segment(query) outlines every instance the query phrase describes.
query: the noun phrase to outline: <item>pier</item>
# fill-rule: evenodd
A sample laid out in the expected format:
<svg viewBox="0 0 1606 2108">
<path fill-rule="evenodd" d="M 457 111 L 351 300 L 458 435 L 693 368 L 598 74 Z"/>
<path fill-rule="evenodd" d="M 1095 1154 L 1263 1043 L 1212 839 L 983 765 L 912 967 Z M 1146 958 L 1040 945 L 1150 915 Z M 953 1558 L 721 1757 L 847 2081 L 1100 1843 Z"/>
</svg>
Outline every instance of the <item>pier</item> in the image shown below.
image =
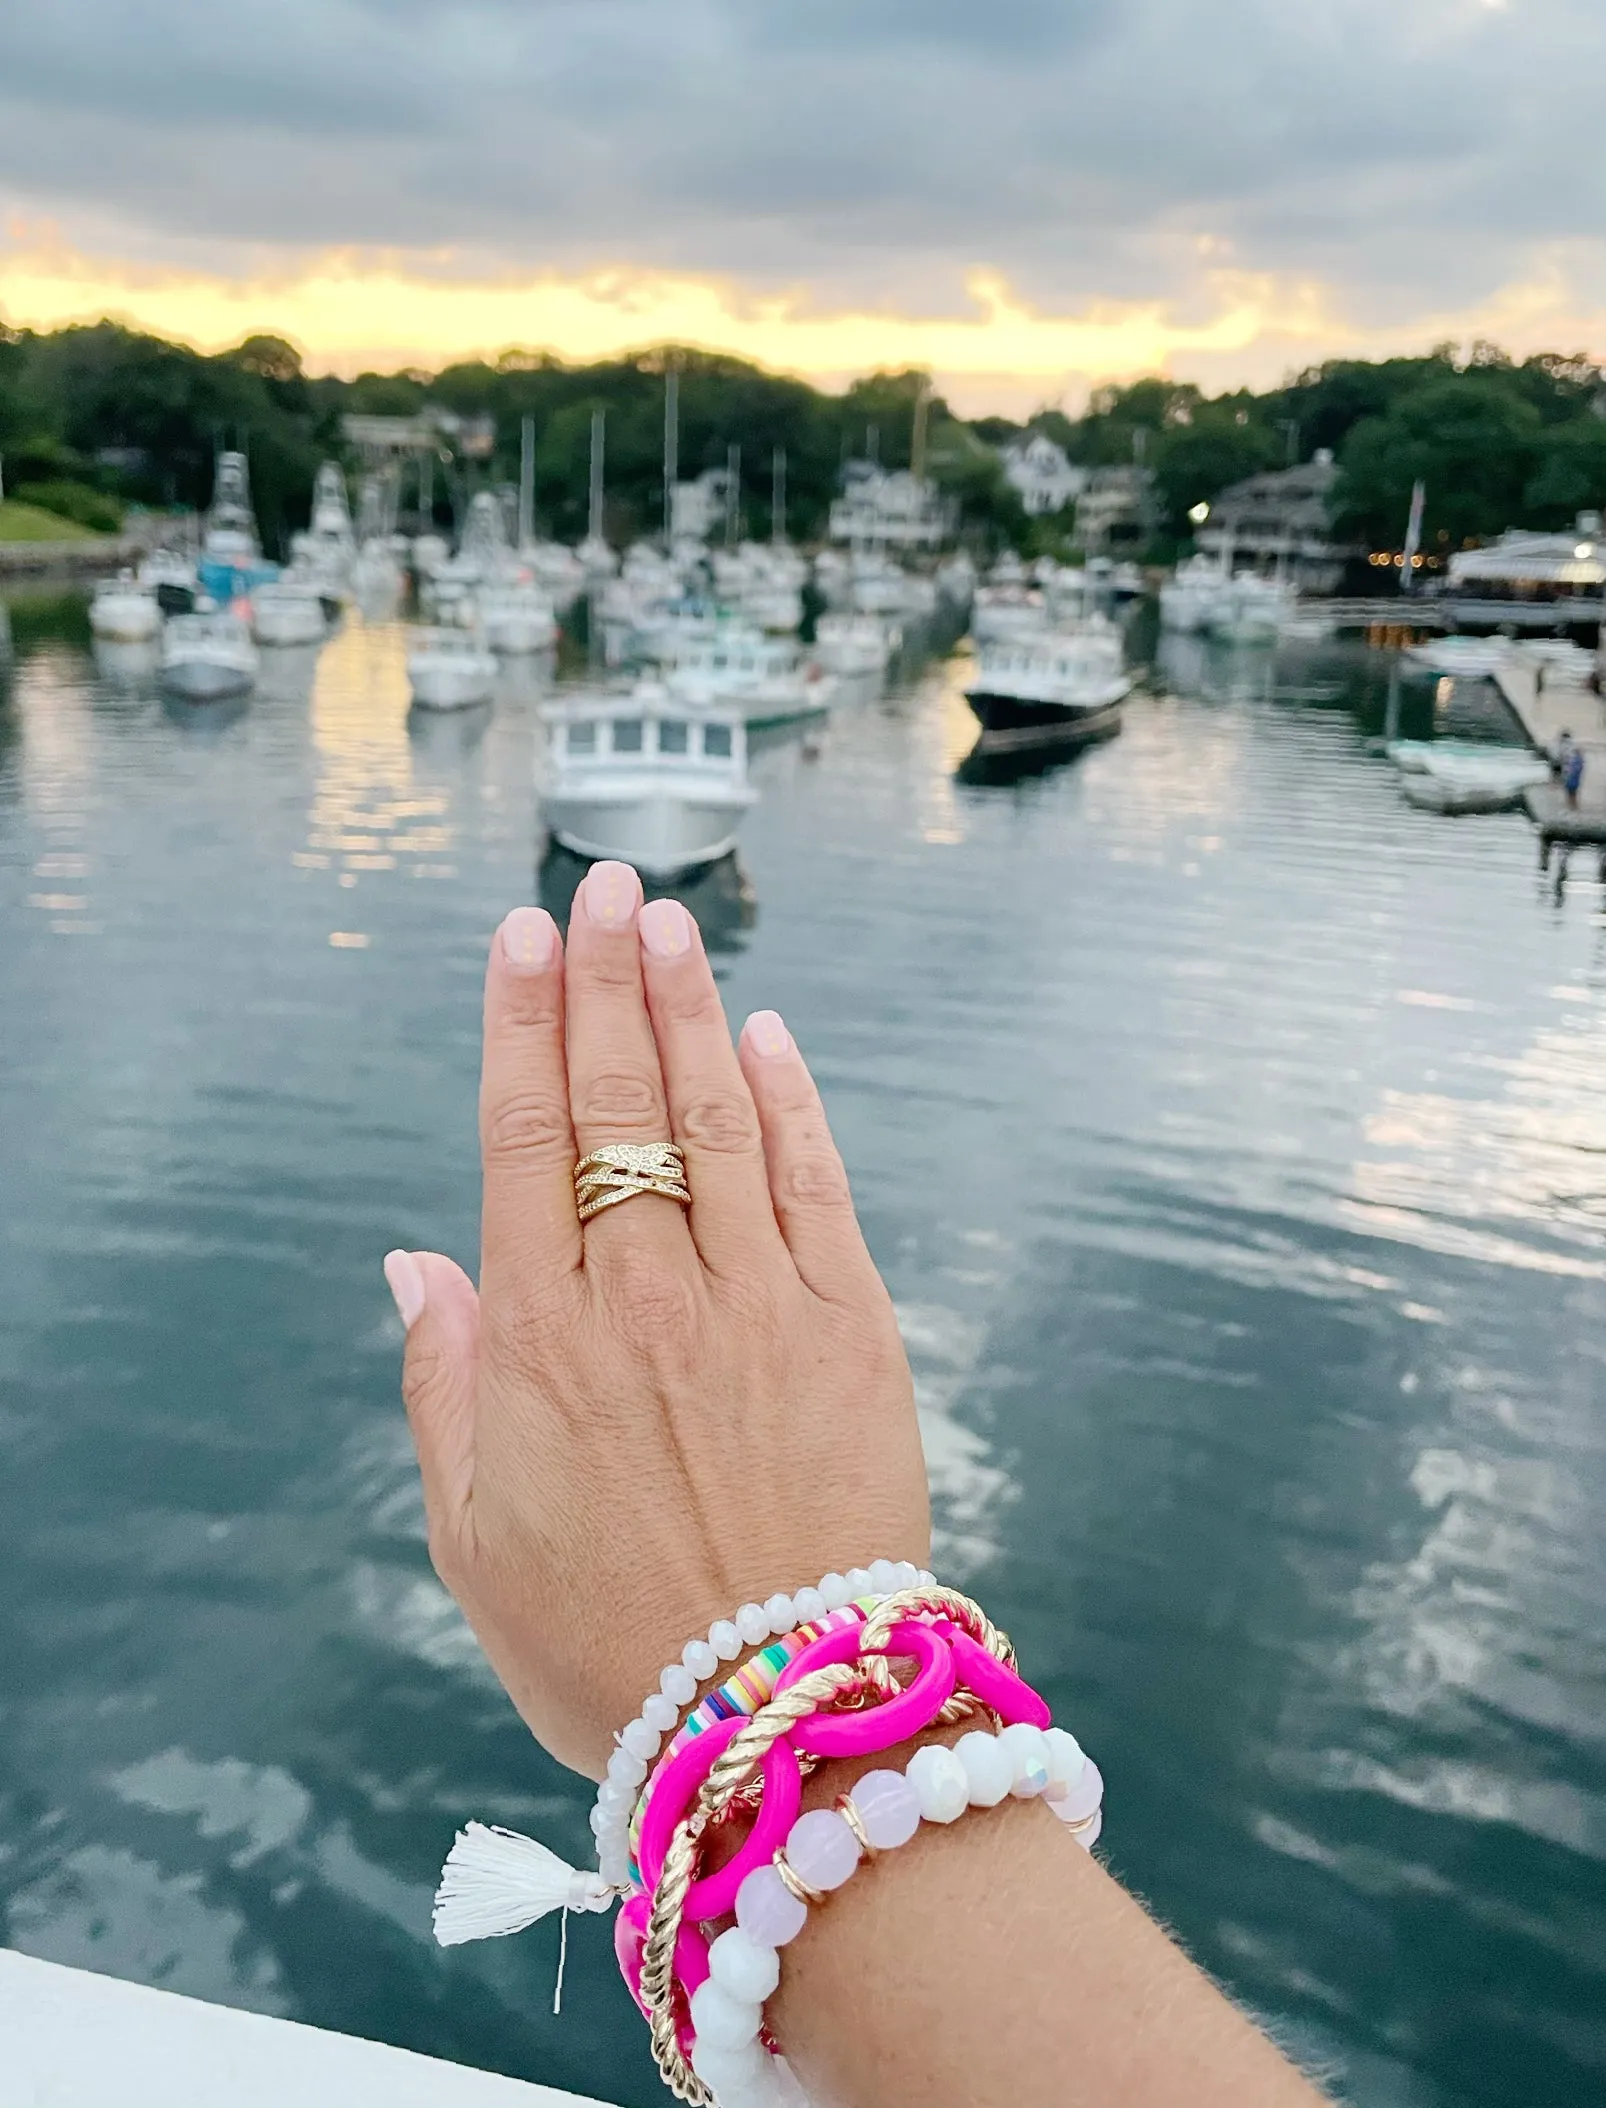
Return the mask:
<svg viewBox="0 0 1606 2108">
<path fill-rule="evenodd" d="M 1606 873 L 1606 700 L 1589 687 L 1559 679 L 1547 668 L 1542 682 L 1538 665 L 1514 660 L 1498 668 L 1493 679 L 1535 750 L 1548 754 L 1565 730 L 1584 753 L 1585 769 L 1577 807 L 1570 806 L 1558 782 L 1539 785 L 1525 794 L 1524 806 L 1539 832 L 1541 869 L 1548 867 L 1553 848 L 1594 847 L 1601 851 L 1603 877 Z"/>
</svg>

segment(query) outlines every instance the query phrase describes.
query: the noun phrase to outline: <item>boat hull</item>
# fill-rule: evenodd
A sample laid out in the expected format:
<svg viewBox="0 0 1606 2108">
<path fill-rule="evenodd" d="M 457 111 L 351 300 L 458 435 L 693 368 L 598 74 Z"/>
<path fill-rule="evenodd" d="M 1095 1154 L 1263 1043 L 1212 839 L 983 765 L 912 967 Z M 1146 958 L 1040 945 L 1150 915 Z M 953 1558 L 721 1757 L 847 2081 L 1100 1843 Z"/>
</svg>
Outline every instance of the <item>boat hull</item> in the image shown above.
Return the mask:
<svg viewBox="0 0 1606 2108">
<path fill-rule="evenodd" d="M 156 637 L 161 629 L 161 610 L 156 596 L 143 594 L 118 595 L 101 597 L 91 604 L 89 619 L 93 636 L 108 642 L 130 644 L 145 643 Z"/>
<path fill-rule="evenodd" d="M 669 879 L 720 860 L 734 849 L 741 820 L 752 799 L 663 793 L 613 798 L 603 793 L 566 793 L 559 788 L 544 795 L 543 807 L 549 832 L 565 847 L 589 859 L 618 859 L 656 880 Z"/>
<path fill-rule="evenodd" d="M 484 661 L 436 660 L 420 659 L 409 662 L 408 673 L 413 702 L 421 708 L 444 711 L 474 708 L 490 701 L 495 683 L 495 662 L 486 654 Z"/>
<path fill-rule="evenodd" d="M 1028 753 L 1034 751 L 1067 752 L 1115 735 L 1121 727 L 1126 684 L 1117 692 L 1093 706 L 1076 708 L 977 691 L 966 697 L 982 728 L 977 751 L 984 754 Z"/>
<path fill-rule="evenodd" d="M 200 657 L 165 662 L 160 673 L 163 689 L 180 700 L 193 703 L 213 702 L 249 693 L 255 682 L 254 670 L 239 663 Z"/>
<path fill-rule="evenodd" d="M 328 631 L 324 611 L 319 601 L 315 597 L 305 602 L 266 603 L 255 606 L 252 613 L 252 630 L 258 644 L 273 647 L 291 647 L 322 641 Z"/>
</svg>

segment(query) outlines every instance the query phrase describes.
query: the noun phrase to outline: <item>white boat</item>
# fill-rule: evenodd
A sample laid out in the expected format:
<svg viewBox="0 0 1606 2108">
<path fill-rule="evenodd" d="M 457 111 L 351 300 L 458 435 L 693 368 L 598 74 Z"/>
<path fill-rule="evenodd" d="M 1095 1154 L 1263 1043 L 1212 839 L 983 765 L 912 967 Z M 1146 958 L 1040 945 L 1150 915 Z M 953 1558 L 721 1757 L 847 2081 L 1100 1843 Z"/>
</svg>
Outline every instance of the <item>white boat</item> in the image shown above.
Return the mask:
<svg viewBox="0 0 1606 2108">
<path fill-rule="evenodd" d="M 309 530 L 292 536 L 292 560 L 327 592 L 343 593 L 348 589 L 357 548 L 344 474 L 333 460 L 320 464 L 315 481 Z"/>
<path fill-rule="evenodd" d="M 1102 615 L 1093 615 L 1078 623 L 1033 636 L 992 643 L 979 650 L 975 677 L 965 694 L 982 728 L 981 751 L 995 753 L 1080 746 L 1119 730 L 1122 703 L 1133 683 L 1126 666 L 1119 631 Z"/>
<path fill-rule="evenodd" d="M 846 678 L 876 677 L 882 674 L 901 640 L 899 630 L 876 616 L 859 614 L 826 614 L 817 619 L 815 653 L 820 666 L 829 674 Z"/>
<path fill-rule="evenodd" d="M 318 585 L 305 578 L 288 575 L 255 587 L 250 596 L 251 630 L 258 644 L 270 647 L 294 647 L 322 641 L 328 632 L 323 596 Z"/>
<path fill-rule="evenodd" d="M 1229 642 L 1252 643 L 1275 641 L 1297 609 L 1297 595 L 1285 582 L 1243 572 L 1232 578 L 1209 614 L 1205 625 L 1212 635 Z"/>
<path fill-rule="evenodd" d="M 497 661 L 478 634 L 465 629 L 437 628 L 415 631 L 406 654 L 406 669 L 414 703 L 426 709 L 451 710 L 469 708 L 489 701 L 496 680 Z"/>
<path fill-rule="evenodd" d="M 977 589 L 972 603 L 971 632 L 978 646 L 1001 641 L 1030 637 L 1046 631 L 1049 624 L 1048 610 L 1040 590 L 1017 583 L 987 584 Z"/>
<path fill-rule="evenodd" d="M 1159 595 L 1161 622 L 1168 629 L 1191 633 L 1209 629 L 1217 611 L 1224 603 L 1230 583 L 1219 563 L 1197 554 L 1181 563 L 1173 576 L 1162 584 Z"/>
<path fill-rule="evenodd" d="M 793 641 L 767 637 L 743 624 L 717 624 L 712 634 L 678 641 L 667 675 L 668 685 L 680 697 L 706 705 L 723 704 L 739 711 L 749 729 L 777 726 L 823 714 L 828 709 L 834 687 L 817 662 L 802 659 Z"/>
<path fill-rule="evenodd" d="M 1409 646 L 1402 655 L 1408 664 L 1425 672 L 1445 676 L 1472 678 L 1492 676 L 1507 657 L 1510 647 L 1506 639 L 1450 635 Z"/>
<path fill-rule="evenodd" d="M 483 589 L 478 597 L 478 611 L 486 642 L 493 652 L 510 656 L 532 655 L 552 648 L 557 636 L 557 624 L 551 605 L 533 585 L 516 585 Z"/>
<path fill-rule="evenodd" d="M 549 830 L 563 845 L 584 857 L 625 861 L 653 879 L 664 880 L 718 861 L 734 848 L 741 820 L 758 795 L 747 780 L 745 727 L 738 710 L 690 705 L 656 681 L 641 681 L 632 692 L 579 692 L 547 706 L 542 712 L 552 742 L 540 799 Z"/>
<path fill-rule="evenodd" d="M 371 537 L 362 544 L 351 572 L 351 591 L 360 609 L 372 619 L 394 614 L 402 598 L 405 582 L 401 565 L 385 537 Z"/>
<path fill-rule="evenodd" d="M 162 614 L 186 613 L 194 609 L 197 590 L 197 570 L 193 558 L 166 548 L 152 551 L 139 566 L 138 582 L 155 593 Z"/>
<path fill-rule="evenodd" d="M 1391 741 L 1385 752 L 1401 773 L 1401 789 L 1411 802 L 1430 810 L 1454 813 L 1489 812 L 1511 809 L 1520 803 L 1525 792 L 1550 780 L 1549 762 L 1525 748 L 1467 741 Z"/>
<path fill-rule="evenodd" d="M 961 551 L 947 558 L 938 566 L 935 576 L 935 583 L 940 596 L 956 611 L 967 609 L 974 595 L 976 584 L 975 568 L 969 556 Z"/>
<path fill-rule="evenodd" d="M 157 636 L 162 626 L 162 612 L 154 586 L 139 583 L 132 571 L 124 570 L 114 579 L 100 582 L 95 587 L 89 610 L 90 628 L 95 637 L 107 641 L 125 643 L 146 643 Z"/>
<path fill-rule="evenodd" d="M 162 639 L 161 676 L 163 688 L 180 699 L 198 704 L 247 694 L 255 685 L 261 661 L 246 624 L 231 612 L 219 611 L 171 616 Z"/>
</svg>

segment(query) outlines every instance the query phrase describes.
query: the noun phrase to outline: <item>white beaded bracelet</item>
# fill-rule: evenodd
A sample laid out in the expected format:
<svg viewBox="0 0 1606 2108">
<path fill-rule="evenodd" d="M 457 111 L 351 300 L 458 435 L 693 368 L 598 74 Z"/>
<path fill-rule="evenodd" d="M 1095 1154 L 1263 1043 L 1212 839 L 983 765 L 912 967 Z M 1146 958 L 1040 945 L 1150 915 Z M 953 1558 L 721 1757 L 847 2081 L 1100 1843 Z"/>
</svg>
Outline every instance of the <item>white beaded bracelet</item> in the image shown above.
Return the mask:
<svg viewBox="0 0 1606 2108">
<path fill-rule="evenodd" d="M 719 2108 L 791 2108 L 806 2101 L 784 2058 L 770 2053 L 760 2039 L 764 2005 L 780 1984 L 780 1948 L 794 1940 L 807 1922 L 809 1904 L 844 1886 L 863 1860 L 908 1843 L 923 1821 L 948 1825 L 972 1807 L 992 1808 L 1008 1797 L 1043 1798 L 1089 1852 L 1102 1830 L 1102 1777 L 1073 1736 L 1062 1730 L 1015 1723 L 995 1735 L 980 1730 L 964 1735 L 952 1748 L 934 1743 L 919 1748 L 902 1773 L 888 1769 L 865 1772 L 833 1808 L 800 1814 L 774 1864 L 758 1868 L 744 1880 L 735 1900 L 736 1926 L 717 1936 L 709 1949 L 710 1976 L 690 1997 L 690 2016 L 696 2036 L 691 2068 L 717 2096 Z"/>
<path fill-rule="evenodd" d="M 743 1654 L 854 1601 L 880 1598 L 917 1585 L 934 1585 L 934 1576 L 906 1561 L 876 1560 L 866 1567 L 825 1574 L 816 1586 L 742 1605 L 730 1619 L 715 1620 L 705 1637 L 688 1640 L 678 1660 L 667 1665 L 637 1714 L 619 1734 L 589 1820 L 597 1845 L 599 1874 L 610 1887 L 623 1888 L 629 1883 L 631 1812 L 666 1737 L 677 1732 L 686 1711 L 698 1700 L 700 1687 Z"/>
</svg>

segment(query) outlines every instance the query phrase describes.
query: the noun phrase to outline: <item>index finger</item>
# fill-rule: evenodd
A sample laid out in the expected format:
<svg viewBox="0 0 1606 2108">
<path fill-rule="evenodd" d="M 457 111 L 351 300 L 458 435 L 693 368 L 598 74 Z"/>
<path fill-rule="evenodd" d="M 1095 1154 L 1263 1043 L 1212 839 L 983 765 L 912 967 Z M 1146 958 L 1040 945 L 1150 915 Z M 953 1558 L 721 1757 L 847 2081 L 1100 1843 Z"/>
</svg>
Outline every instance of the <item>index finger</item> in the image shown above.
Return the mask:
<svg viewBox="0 0 1606 2108">
<path fill-rule="evenodd" d="M 566 1070 L 562 942 L 555 921 L 545 910 L 525 906 L 510 912 L 493 942 L 486 980 L 480 1122 L 483 1175 L 481 1282 L 482 1308 L 493 1330 L 581 1265 L 582 1241 L 573 1188 L 575 1153 Z"/>
</svg>

